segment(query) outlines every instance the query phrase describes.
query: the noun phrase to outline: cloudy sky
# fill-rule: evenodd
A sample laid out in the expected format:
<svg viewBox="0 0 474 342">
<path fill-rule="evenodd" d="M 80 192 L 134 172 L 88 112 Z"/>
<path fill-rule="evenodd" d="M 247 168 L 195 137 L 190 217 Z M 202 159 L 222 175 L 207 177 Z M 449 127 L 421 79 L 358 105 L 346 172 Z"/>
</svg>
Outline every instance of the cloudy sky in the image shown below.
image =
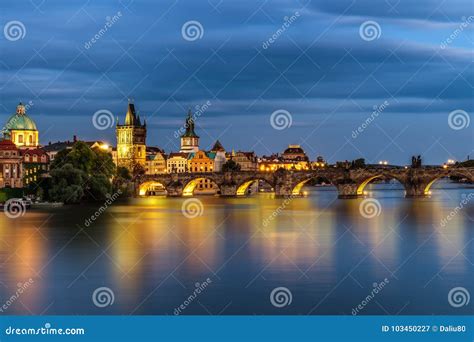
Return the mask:
<svg viewBox="0 0 474 342">
<path fill-rule="evenodd" d="M 208 148 L 218 138 L 227 150 L 253 150 L 260 154 L 280 152 L 290 143 L 302 145 L 312 159 L 321 154 L 331 162 L 362 157 L 371 163 L 384 159 L 394 163 L 407 163 L 413 154 L 421 154 L 427 163 L 441 163 L 450 158 L 463 160 L 470 154 L 474 158 L 473 86 L 474 4 L 469 0 L 349 0 L 327 1 L 192 0 L 166 1 L 124 0 L 118 1 L 2 0 L 0 4 L 0 24 L 3 29 L 0 44 L 0 122 L 6 122 L 20 100 L 31 104 L 28 111 L 39 127 L 41 143 L 70 139 L 75 134 L 84 139 L 100 139 L 115 143 L 114 128 L 98 129 L 93 124 L 94 113 L 108 111 L 123 120 L 128 98 L 133 98 L 140 115 L 148 120 L 147 144 L 160 146 L 167 151 L 177 150 L 179 143 L 174 134 L 182 126 L 186 109 L 209 104 L 196 120 L 197 132 L 201 137 L 201 148 Z"/>
</svg>

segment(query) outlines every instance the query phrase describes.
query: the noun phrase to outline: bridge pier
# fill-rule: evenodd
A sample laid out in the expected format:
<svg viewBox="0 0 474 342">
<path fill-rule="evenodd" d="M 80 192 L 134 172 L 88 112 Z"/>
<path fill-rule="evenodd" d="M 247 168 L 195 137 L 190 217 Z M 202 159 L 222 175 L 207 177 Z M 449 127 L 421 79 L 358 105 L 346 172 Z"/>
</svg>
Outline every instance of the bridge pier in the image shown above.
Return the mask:
<svg viewBox="0 0 474 342">
<path fill-rule="evenodd" d="M 420 184 L 413 184 L 409 185 L 405 185 L 405 197 L 425 197 L 430 195 L 426 193 L 425 192 L 425 188 L 426 188 L 428 184 L 418 185 Z"/>
<path fill-rule="evenodd" d="M 343 199 L 348 199 L 360 197 L 361 196 L 357 194 L 358 185 L 353 183 L 349 183 L 345 184 L 336 184 L 336 185 L 338 192 L 338 198 Z"/>
<path fill-rule="evenodd" d="M 175 184 L 171 184 L 166 187 L 167 195 L 169 197 L 181 197 L 183 194 L 183 187 L 181 183 L 177 183 Z"/>
<path fill-rule="evenodd" d="M 224 184 L 220 185 L 220 196 L 223 197 L 233 197 L 237 196 L 237 185 L 233 184 Z"/>
</svg>

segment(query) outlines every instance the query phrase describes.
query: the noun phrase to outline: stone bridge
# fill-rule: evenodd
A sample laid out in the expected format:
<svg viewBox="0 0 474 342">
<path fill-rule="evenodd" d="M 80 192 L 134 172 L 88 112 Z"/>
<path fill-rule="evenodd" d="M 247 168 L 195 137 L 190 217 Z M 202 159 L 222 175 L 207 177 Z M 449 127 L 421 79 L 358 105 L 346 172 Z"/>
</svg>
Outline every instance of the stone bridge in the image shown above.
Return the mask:
<svg viewBox="0 0 474 342">
<path fill-rule="evenodd" d="M 396 179 L 403 185 L 406 197 L 415 197 L 429 195 L 432 184 L 439 179 L 450 176 L 458 176 L 474 182 L 474 167 L 467 168 L 453 167 L 446 168 L 435 166 L 428 166 L 417 168 L 390 166 L 368 166 L 364 168 L 350 169 L 328 167 L 305 171 L 289 171 L 280 169 L 274 172 L 248 171 L 203 173 L 184 173 L 145 175 L 137 176 L 134 180 L 134 189 L 137 196 L 145 194 L 144 190 L 151 184 L 161 184 L 166 190 L 168 196 L 191 196 L 199 180 L 208 179 L 214 182 L 218 187 L 220 196 L 242 196 L 247 194 L 248 187 L 254 182 L 259 180 L 268 183 L 273 189 L 276 196 L 300 196 L 303 185 L 312 179 L 321 179 L 337 188 L 340 198 L 351 198 L 363 195 L 365 186 L 373 180 L 378 178 L 387 179 Z"/>
</svg>

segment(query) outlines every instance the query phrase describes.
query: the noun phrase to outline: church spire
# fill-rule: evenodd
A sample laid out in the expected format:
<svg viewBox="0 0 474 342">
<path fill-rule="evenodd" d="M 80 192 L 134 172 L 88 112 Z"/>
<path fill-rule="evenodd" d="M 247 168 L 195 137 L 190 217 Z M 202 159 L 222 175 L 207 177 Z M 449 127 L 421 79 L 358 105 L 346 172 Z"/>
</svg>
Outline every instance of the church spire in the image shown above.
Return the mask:
<svg viewBox="0 0 474 342">
<path fill-rule="evenodd" d="M 195 127 L 191 109 L 189 109 L 187 118 L 186 119 L 186 125 L 185 123 L 186 130 L 184 134 L 180 137 L 192 137 L 199 138 L 195 132 L 194 127 Z"/>
</svg>

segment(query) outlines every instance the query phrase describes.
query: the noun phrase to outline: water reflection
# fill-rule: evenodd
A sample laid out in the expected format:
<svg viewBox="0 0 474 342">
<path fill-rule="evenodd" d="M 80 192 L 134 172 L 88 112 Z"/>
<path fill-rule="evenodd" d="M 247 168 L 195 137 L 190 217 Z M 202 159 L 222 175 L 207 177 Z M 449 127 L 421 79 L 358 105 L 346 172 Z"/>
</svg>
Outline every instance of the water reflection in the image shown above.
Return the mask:
<svg viewBox="0 0 474 342">
<path fill-rule="evenodd" d="M 361 314 L 377 314 L 396 313 L 400 310 L 405 314 L 468 314 L 469 307 L 453 309 L 444 300 L 451 287 L 463 286 L 472 290 L 474 253 L 472 222 L 474 207 L 470 202 L 443 227 L 441 223 L 471 190 L 450 184 L 440 184 L 431 197 L 422 199 L 403 199 L 403 189 L 392 184 L 377 184 L 367 186 L 366 191 L 380 202 L 381 214 L 369 219 L 360 214 L 361 199 L 338 200 L 335 188 L 305 188 L 308 197 L 287 200 L 275 198 L 270 194 L 259 194 L 253 197 L 224 199 L 216 197 L 200 197 L 203 204 L 202 215 L 189 219 L 181 213 L 184 199 L 158 198 L 135 199 L 125 203 L 116 203 L 86 229 L 83 221 L 96 210 L 96 206 L 66 207 L 48 210 L 30 210 L 24 216 L 14 220 L 0 214 L 0 301 L 6 302 L 16 290 L 18 284 L 33 278 L 34 284 L 6 309 L 3 314 L 170 314 L 193 292 L 196 284 L 211 278 L 213 283 L 184 312 L 188 314 L 241 314 L 348 314 L 370 291 L 373 283 L 389 278 L 390 282 L 377 299 L 384 309 L 376 304 L 368 305 Z M 293 304 L 282 312 L 271 305 L 267 297 L 272 289 L 283 285 L 293 292 Z M 102 310 L 94 306 L 91 300 L 92 291 L 101 286 L 107 286 L 115 292 L 115 304 Z"/>
</svg>

